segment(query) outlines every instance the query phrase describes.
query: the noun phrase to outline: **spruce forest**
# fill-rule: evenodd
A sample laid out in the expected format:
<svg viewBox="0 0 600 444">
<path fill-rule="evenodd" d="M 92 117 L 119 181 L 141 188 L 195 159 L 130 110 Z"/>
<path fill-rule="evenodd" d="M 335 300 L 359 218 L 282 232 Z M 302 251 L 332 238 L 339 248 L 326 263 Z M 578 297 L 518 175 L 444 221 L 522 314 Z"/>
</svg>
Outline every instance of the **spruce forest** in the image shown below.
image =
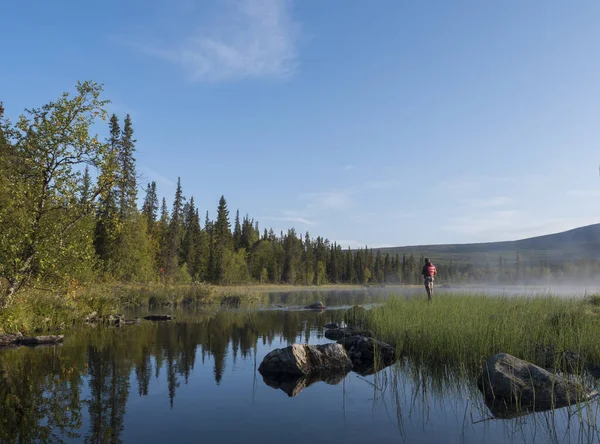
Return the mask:
<svg viewBox="0 0 600 444">
<path fill-rule="evenodd" d="M 277 233 L 237 210 L 232 214 L 223 195 L 215 201 L 216 217 L 211 218 L 209 208 L 200 209 L 193 196 L 185 195 L 183 182 L 178 179 L 176 192 L 169 205 L 154 182 L 142 183 L 136 170 L 136 142 L 134 124 L 129 116 L 108 115 L 105 108 L 108 101 L 101 99 L 102 86 L 93 82 L 78 82 L 75 96 L 67 93 L 40 108 L 29 109 L 14 123 L 4 116 L 4 110 L 0 104 L 0 276 L 3 285 L 0 301 L 3 306 L 9 305 L 23 288 L 36 288 L 53 291 L 90 282 L 150 282 L 181 283 L 202 282 L 221 284 L 257 283 L 315 285 L 343 283 L 354 284 L 419 283 L 423 256 L 383 254 L 366 247 L 354 250 L 346 249 L 322 237 L 298 232 L 293 228 Z M 437 264 L 441 281 L 496 280 L 511 282 L 528 275 L 538 278 L 559 273 L 570 264 L 542 264 L 538 267 L 520 267 L 518 257 L 514 267 L 503 265 L 501 257 L 499 266 L 479 268 L 463 264 Z M 103 140 L 92 134 L 92 126 L 108 125 L 108 137 Z"/>
</svg>

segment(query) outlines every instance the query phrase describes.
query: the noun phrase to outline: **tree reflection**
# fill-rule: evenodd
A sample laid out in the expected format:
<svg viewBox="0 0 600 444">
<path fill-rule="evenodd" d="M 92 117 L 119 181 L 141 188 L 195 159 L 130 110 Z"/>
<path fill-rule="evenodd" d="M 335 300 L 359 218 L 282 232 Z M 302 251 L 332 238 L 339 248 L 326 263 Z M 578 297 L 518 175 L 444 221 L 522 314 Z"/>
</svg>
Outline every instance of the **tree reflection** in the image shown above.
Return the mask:
<svg viewBox="0 0 600 444">
<path fill-rule="evenodd" d="M 210 313 L 193 313 L 187 322 L 151 323 L 121 328 L 88 328 L 68 334 L 64 346 L 10 349 L 0 351 L 0 442 L 62 442 L 67 439 L 82 439 L 88 443 L 121 443 L 127 402 L 130 395 L 130 377 L 136 378 L 138 396 L 143 397 L 149 395 L 153 375 L 157 379 L 164 377 L 167 383 L 169 403 L 172 409 L 181 383 L 187 384 L 199 355 L 203 364 L 207 357 L 212 359 L 214 380 L 217 385 L 222 383 L 230 353 L 247 360 L 253 357 L 259 344 L 272 343 L 277 337 L 291 343 L 308 339 L 311 324 L 321 328 L 337 314 L 325 316 L 307 311 L 264 311 L 244 312 L 219 311 Z M 82 431 L 82 416 L 86 411 L 89 416 L 89 429 Z"/>
</svg>

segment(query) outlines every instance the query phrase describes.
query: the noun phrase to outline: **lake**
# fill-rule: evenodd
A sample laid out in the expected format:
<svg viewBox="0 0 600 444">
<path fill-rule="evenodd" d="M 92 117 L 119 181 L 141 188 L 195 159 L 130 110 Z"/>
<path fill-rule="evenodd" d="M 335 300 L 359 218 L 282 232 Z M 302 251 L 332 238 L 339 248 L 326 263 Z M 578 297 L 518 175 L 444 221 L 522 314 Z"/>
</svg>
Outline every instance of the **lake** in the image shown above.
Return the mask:
<svg viewBox="0 0 600 444">
<path fill-rule="evenodd" d="M 0 350 L 0 442 L 144 442 L 287 443 L 411 443 L 600 442 L 600 434 L 595 425 L 598 417 L 597 402 L 588 407 L 573 407 L 511 419 L 493 419 L 473 381 L 439 368 L 429 368 L 404 359 L 374 375 L 361 376 L 353 372 L 332 381 L 319 381 L 304 386 L 307 381 L 279 385 L 271 381 L 265 382 L 257 369 L 264 356 L 271 350 L 295 343 L 318 344 L 332 342 L 324 337 L 325 323 L 340 322 L 346 308 L 356 303 L 367 305 L 380 302 L 390 292 L 385 289 L 371 289 L 355 292 L 306 292 L 291 294 L 273 294 L 270 306 L 252 310 L 227 307 L 207 307 L 175 312 L 177 320 L 164 323 L 144 322 L 140 325 L 117 328 L 90 327 L 67 333 L 61 346 Z M 330 308 L 320 313 L 294 308 L 319 298 Z M 407 294 L 424 294 L 417 288 Z M 127 313 L 128 317 L 144 313 Z"/>
</svg>

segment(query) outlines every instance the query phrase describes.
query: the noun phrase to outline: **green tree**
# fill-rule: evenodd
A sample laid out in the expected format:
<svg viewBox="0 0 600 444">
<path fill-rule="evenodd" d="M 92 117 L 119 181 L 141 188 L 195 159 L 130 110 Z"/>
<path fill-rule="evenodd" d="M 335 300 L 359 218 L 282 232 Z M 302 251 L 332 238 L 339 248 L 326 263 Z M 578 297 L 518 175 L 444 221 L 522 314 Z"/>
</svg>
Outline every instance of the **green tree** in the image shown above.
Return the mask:
<svg viewBox="0 0 600 444">
<path fill-rule="evenodd" d="M 165 265 L 165 273 L 167 277 L 172 277 L 179 272 L 181 252 L 181 248 L 184 228 L 183 223 L 183 211 L 184 199 L 181 186 L 180 178 L 178 178 L 177 186 L 168 228 L 167 235 Z"/>
<path fill-rule="evenodd" d="M 137 188 L 136 180 L 135 159 L 133 155 L 135 148 L 135 144 L 136 140 L 133 139 L 133 130 L 130 115 L 127 114 L 125 120 L 119 143 L 118 158 L 120 168 L 119 181 L 119 208 L 121 218 L 125 218 L 132 212 L 136 210 Z"/>
<path fill-rule="evenodd" d="M 226 269 L 226 254 L 232 250 L 232 236 L 229 219 L 229 212 L 227 208 L 227 203 L 223 195 L 221 196 L 217 212 L 217 218 L 212 229 L 212 238 L 213 236 L 212 249 L 213 266 L 212 273 L 212 280 L 217 283 L 222 282 L 224 278 Z"/>
<path fill-rule="evenodd" d="M 102 86 L 92 82 L 77 82 L 77 94 L 71 97 L 68 92 L 40 108 L 28 109 L 14 125 L 2 116 L 0 122 L 4 151 L 8 151 L 3 167 L 5 174 L 2 199 L 7 205 L 0 206 L 0 275 L 8 284 L 0 302 L 3 307 L 10 304 L 15 293 L 27 285 L 42 281 L 47 285 L 62 285 L 92 265 L 94 255 L 92 240 L 82 220 L 94 210 L 96 197 L 113 184 L 104 177 L 99 177 L 86 202 L 81 201 L 82 174 L 79 168 L 86 164 L 101 169 L 110 147 L 88 132 L 98 118 L 104 119 L 106 115 L 104 107 L 107 102 L 100 99 Z"/>
<path fill-rule="evenodd" d="M 157 182 L 153 181 L 147 185 L 146 194 L 142 208 L 142 213 L 146 218 L 148 227 L 152 227 L 155 223 L 157 218 L 159 206 L 158 197 L 156 191 L 156 183 Z"/>
</svg>

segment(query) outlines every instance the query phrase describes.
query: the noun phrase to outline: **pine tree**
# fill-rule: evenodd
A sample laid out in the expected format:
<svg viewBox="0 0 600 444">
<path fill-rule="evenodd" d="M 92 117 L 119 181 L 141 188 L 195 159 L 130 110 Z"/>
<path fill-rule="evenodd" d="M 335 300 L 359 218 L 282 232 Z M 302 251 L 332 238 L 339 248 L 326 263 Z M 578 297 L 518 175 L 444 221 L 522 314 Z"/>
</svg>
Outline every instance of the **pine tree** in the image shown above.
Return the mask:
<svg viewBox="0 0 600 444">
<path fill-rule="evenodd" d="M 157 225 L 157 236 L 159 245 L 158 262 L 158 266 L 160 270 L 161 276 L 164 276 L 167 264 L 168 258 L 168 228 L 170 223 L 170 219 L 167 206 L 166 200 L 163 196 L 161 208 L 161 216 L 159 221 Z"/>
<path fill-rule="evenodd" d="M 113 114 L 109 122 L 109 137 L 107 141 L 109 148 L 100 172 L 99 182 L 103 182 L 108 184 L 100 194 L 96 218 L 96 223 L 94 235 L 94 245 L 96 253 L 100 260 L 103 270 L 106 271 L 111 257 L 114 253 L 115 243 L 120 231 L 120 223 L 119 219 L 116 186 L 118 182 L 118 155 L 120 140 L 120 129 L 117 116 Z"/>
<path fill-rule="evenodd" d="M 227 255 L 232 251 L 232 236 L 229 219 L 229 212 L 227 208 L 227 204 L 224 196 L 221 196 L 217 212 L 217 218 L 211 230 L 212 236 L 212 280 L 217 283 L 223 280 L 225 273 L 225 264 Z"/>
<path fill-rule="evenodd" d="M 177 187 L 174 200 L 173 202 L 167 237 L 167 251 L 165 267 L 165 272 L 168 277 L 173 278 L 178 275 L 180 263 L 182 236 L 183 238 L 183 211 L 184 199 L 180 182 L 180 178 L 178 178 Z"/>
<path fill-rule="evenodd" d="M 120 194 L 119 199 L 119 209 L 121 218 L 124 218 L 133 212 L 136 207 L 137 191 L 135 168 L 135 159 L 133 156 L 135 149 L 135 144 L 136 140 L 133 139 L 133 129 L 131 123 L 130 115 L 128 113 L 124 122 L 123 130 L 121 134 L 119 146 L 119 154 L 118 158 L 120 167 L 119 190 Z"/>
<path fill-rule="evenodd" d="M 305 235 L 305 238 L 303 246 L 303 256 L 302 260 L 304 271 L 304 284 L 309 285 L 313 283 L 314 279 L 314 274 L 313 251 L 312 243 L 308 230 Z"/>
<path fill-rule="evenodd" d="M 88 166 L 86 166 L 82 180 L 81 192 L 81 196 L 79 202 L 80 204 L 87 205 L 90 200 L 91 196 L 92 189 L 91 178 L 89 172 Z"/>
<path fill-rule="evenodd" d="M 242 246 L 242 229 L 240 221 L 239 210 L 239 208 L 236 212 L 235 222 L 234 226 L 233 237 L 233 247 L 234 251 L 238 251 Z"/>
<path fill-rule="evenodd" d="M 198 217 L 198 212 L 195 206 L 194 199 L 192 196 L 189 203 L 187 206 L 185 217 L 185 231 L 182 243 L 182 258 L 184 263 L 187 264 L 188 271 L 193 280 L 198 278 L 200 270 L 200 263 L 198 255 L 200 253 L 201 229 Z"/>
<path fill-rule="evenodd" d="M 149 229 L 152 229 L 157 220 L 157 213 L 159 208 L 158 197 L 156 191 L 156 183 L 157 182 L 153 181 L 147 185 L 146 194 L 143 205 L 142 209 L 142 213 L 146 219 Z"/>
</svg>

